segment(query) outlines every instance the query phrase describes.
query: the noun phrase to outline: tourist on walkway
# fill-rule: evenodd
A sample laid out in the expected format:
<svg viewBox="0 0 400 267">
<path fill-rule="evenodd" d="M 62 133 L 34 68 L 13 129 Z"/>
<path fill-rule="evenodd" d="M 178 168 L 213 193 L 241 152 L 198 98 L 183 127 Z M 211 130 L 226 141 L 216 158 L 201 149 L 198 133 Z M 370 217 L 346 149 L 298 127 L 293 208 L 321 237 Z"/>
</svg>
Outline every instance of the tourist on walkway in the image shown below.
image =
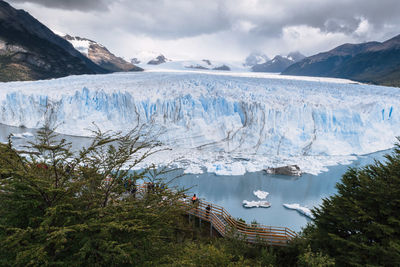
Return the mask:
<svg viewBox="0 0 400 267">
<path fill-rule="evenodd" d="M 192 198 L 192 202 L 193 204 L 197 203 L 198 199 L 195 193 Z"/>
<path fill-rule="evenodd" d="M 210 204 L 208 204 L 206 208 L 206 217 L 208 220 L 209 216 L 209 215 L 211 208 Z"/>
</svg>

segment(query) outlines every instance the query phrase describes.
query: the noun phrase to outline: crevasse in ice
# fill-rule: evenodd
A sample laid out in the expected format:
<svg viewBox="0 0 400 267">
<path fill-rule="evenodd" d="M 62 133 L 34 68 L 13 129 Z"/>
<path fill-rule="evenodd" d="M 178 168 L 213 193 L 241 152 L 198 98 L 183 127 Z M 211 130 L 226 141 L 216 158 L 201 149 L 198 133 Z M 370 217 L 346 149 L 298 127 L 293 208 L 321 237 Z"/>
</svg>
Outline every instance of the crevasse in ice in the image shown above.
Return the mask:
<svg viewBox="0 0 400 267">
<path fill-rule="evenodd" d="M 142 73 L 123 73 L 108 75 L 85 75 L 45 81 L 0 83 L 0 123 L 17 126 L 40 127 L 47 118 L 56 126 L 59 132 L 76 135 L 87 135 L 92 121 L 103 130 L 129 130 L 139 122 L 151 124 L 165 132 L 159 137 L 165 144 L 177 150 L 189 150 L 196 154 L 197 163 L 215 172 L 238 168 L 242 171 L 250 171 L 254 166 L 248 161 L 258 155 L 258 159 L 267 158 L 270 164 L 266 162 L 262 166 L 277 164 L 279 158 L 296 163 L 308 157 L 329 157 L 368 153 L 392 147 L 400 131 L 399 109 L 400 105 L 400 91 L 396 88 L 357 84 L 340 81 L 319 79 L 299 80 L 283 77 L 248 77 L 234 74 L 226 75 L 186 72 L 146 72 Z M 230 167 L 220 167 L 216 154 L 230 158 Z M 235 165 L 239 161 L 244 168 Z M 211 153 L 214 158 L 209 160 Z"/>
</svg>

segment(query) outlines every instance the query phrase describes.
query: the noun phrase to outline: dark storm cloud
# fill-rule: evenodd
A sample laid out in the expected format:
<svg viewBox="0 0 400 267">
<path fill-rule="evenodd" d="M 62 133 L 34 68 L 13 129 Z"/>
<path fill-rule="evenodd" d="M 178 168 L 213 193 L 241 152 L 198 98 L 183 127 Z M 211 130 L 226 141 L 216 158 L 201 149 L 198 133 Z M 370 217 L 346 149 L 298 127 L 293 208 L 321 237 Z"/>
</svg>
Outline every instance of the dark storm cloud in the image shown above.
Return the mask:
<svg viewBox="0 0 400 267">
<path fill-rule="evenodd" d="M 283 10 L 278 18 L 269 19 L 268 17 L 262 18 L 258 21 L 257 25 L 252 31 L 256 33 L 264 33 L 271 36 L 277 34 L 285 27 L 289 26 L 304 25 L 320 29 L 321 31 L 334 33 L 339 32 L 350 34 L 354 33 L 363 19 L 367 20 L 372 26 L 378 30 L 385 25 L 400 25 L 400 1 L 396 0 L 355 0 L 317 1 L 307 0 L 309 1 L 280 1 L 277 7 L 282 6 Z"/>
<path fill-rule="evenodd" d="M 245 20 L 255 25 L 250 31 L 250 35 L 265 35 L 265 37 L 278 37 L 283 28 L 288 26 L 303 25 L 321 29 L 326 32 L 342 32 L 346 34 L 351 34 L 357 29 L 362 19 L 366 19 L 374 27 L 378 29 L 387 24 L 400 24 L 400 0 L 305 0 L 301 1 L 293 0 L 270 0 L 266 1 L 258 0 L 181 0 L 10 0 L 11 3 L 33 3 L 52 8 L 75 10 L 110 12 L 110 16 L 103 22 L 111 26 L 115 25 L 119 28 L 134 33 L 139 33 L 160 38 L 174 38 L 187 37 L 218 32 L 232 29 L 238 20 Z"/>
<path fill-rule="evenodd" d="M 41 5 L 46 7 L 53 8 L 73 10 L 91 11 L 103 11 L 108 10 L 108 6 L 113 0 L 10 0 L 7 2 L 14 3 L 33 3 Z"/>
<path fill-rule="evenodd" d="M 373 40 L 382 41 L 400 33 L 400 0 L 7 0 L 18 8 L 26 9 L 51 28 L 74 34 L 79 34 L 99 41 L 129 56 L 130 51 L 135 49 L 142 50 L 148 49 L 161 50 L 169 48 L 168 52 L 180 52 L 191 55 L 198 54 L 200 50 L 209 52 L 216 56 L 230 52 L 233 57 L 243 56 L 253 50 L 265 51 L 269 53 L 285 53 L 293 49 L 310 54 L 329 49 L 344 42 L 360 42 Z"/>
<path fill-rule="evenodd" d="M 225 4 L 223 1 L 204 0 L 200 1 L 174 0 L 139 0 L 133 1 L 123 0 L 123 5 L 115 6 L 114 11 L 118 10 L 119 17 L 115 18 L 122 27 L 126 30 L 135 33 L 141 33 L 159 38 L 171 38 L 190 37 L 203 34 L 208 34 L 230 29 L 231 23 L 229 15 L 226 11 Z"/>
</svg>

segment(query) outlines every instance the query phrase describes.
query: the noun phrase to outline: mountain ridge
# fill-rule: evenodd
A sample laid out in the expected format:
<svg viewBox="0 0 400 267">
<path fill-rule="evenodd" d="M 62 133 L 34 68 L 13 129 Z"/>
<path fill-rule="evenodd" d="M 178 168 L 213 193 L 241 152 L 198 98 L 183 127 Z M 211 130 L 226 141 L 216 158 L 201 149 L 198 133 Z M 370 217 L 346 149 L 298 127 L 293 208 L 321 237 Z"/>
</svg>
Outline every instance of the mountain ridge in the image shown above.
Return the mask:
<svg viewBox="0 0 400 267">
<path fill-rule="evenodd" d="M 279 55 L 275 56 L 272 60 L 269 60 L 264 63 L 260 64 L 256 64 L 251 67 L 252 72 L 274 72 L 279 73 L 283 71 L 288 67 L 293 64 L 305 58 L 306 57 L 299 52 L 292 52 L 285 56 Z"/>
<path fill-rule="evenodd" d="M 97 65 L 74 49 L 72 45 L 65 40 L 55 34 L 48 28 L 24 10 L 18 10 L 14 8 L 6 2 L 0 0 L 0 81 L 33 80 L 54 78 L 79 74 L 98 74 L 110 72 Z"/>
<path fill-rule="evenodd" d="M 282 74 L 289 75 L 329 77 L 350 79 L 361 82 L 393 86 L 400 86 L 400 34 L 383 42 L 370 42 L 355 44 L 344 44 L 327 51 L 306 58 L 288 67 Z"/>
<path fill-rule="evenodd" d="M 112 53 L 103 45 L 95 41 L 77 36 L 72 36 L 67 34 L 61 37 L 70 42 L 74 47 L 76 49 L 83 54 L 92 61 L 101 67 L 112 72 L 127 71 L 142 71 L 143 69 L 132 64 L 126 61 L 122 58 L 117 56 Z"/>
</svg>

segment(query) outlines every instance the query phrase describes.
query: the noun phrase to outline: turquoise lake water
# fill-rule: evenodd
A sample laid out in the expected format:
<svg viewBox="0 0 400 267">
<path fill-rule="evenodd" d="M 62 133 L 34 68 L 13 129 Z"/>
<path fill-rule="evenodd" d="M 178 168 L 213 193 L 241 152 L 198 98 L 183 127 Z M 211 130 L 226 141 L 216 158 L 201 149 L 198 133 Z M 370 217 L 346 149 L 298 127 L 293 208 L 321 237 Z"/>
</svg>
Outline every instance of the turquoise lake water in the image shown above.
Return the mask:
<svg viewBox="0 0 400 267">
<path fill-rule="evenodd" d="M 272 226 L 284 226 L 296 231 L 300 231 L 311 219 L 299 213 L 295 210 L 290 210 L 283 207 L 284 203 L 291 204 L 296 203 L 309 208 L 320 205 L 323 199 L 336 193 L 335 184 L 340 181 L 341 177 L 349 167 L 360 167 L 368 164 L 373 163 L 374 159 L 379 160 L 383 160 L 385 155 L 391 151 L 382 151 L 360 157 L 349 165 L 341 165 L 330 167 L 329 171 L 316 175 L 304 174 L 300 177 L 296 177 L 279 175 L 271 175 L 264 172 L 256 172 L 238 176 L 218 176 L 209 173 L 193 175 L 186 175 L 173 181 L 174 185 L 185 188 L 191 188 L 188 192 L 196 193 L 199 198 L 223 206 L 229 213 L 235 217 L 239 217 L 249 222 L 255 220 L 259 223 Z M 262 190 L 270 193 L 266 200 L 271 203 L 271 208 L 245 208 L 241 205 L 243 200 L 259 200 L 253 193 L 254 190 Z"/>
<path fill-rule="evenodd" d="M 294 210 L 290 210 L 283 207 L 284 203 L 291 204 L 296 203 L 309 208 L 320 205 L 323 199 L 336 193 L 335 184 L 340 181 L 341 177 L 349 167 L 361 167 L 367 164 L 373 163 L 374 159 L 379 160 L 383 160 L 385 154 L 389 153 L 390 150 L 373 153 L 368 155 L 360 156 L 349 165 L 341 165 L 330 167 L 329 170 L 318 175 L 305 174 L 300 177 L 295 177 L 279 175 L 270 175 L 263 172 L 256 172 L 238 176 L 220 176 L 210 173 L 185 175 L 172 181 L 172 185 L 185 188 L 190 188 L 189 193 L 196 193 L 200 199 L 204 199 L 210 202 L 223 206 L 229 213 L 235 217 L 239 217 L 249 222 L 255 220 L 259 223 L 266 225 L 277 226 L 284 226 L 296 231 L 300 231 L 310 220 L 310 219 Z M 245 208 L 241 205 L 243 200 L 259 200 L 253 194 L 253 190 L 259 190 L 266 191 L 270 193 L 266 200 L 271 203 L 271 208 Z M 12 127 L 0 124 L 0 141 L 5 142 L 10 133 L 21 133 L 30 132 L 35 134 L 35 130 L 23 128 Z M 60 135 L 64 138 L 72 142 L 74 147 L 77 148 L 90 142 L 89 138 Z M 22 144 L 27 139 L 13 139 L 16 145 Z M 170 175 L 180 174 L 180 171 Z"/>
</svg>

